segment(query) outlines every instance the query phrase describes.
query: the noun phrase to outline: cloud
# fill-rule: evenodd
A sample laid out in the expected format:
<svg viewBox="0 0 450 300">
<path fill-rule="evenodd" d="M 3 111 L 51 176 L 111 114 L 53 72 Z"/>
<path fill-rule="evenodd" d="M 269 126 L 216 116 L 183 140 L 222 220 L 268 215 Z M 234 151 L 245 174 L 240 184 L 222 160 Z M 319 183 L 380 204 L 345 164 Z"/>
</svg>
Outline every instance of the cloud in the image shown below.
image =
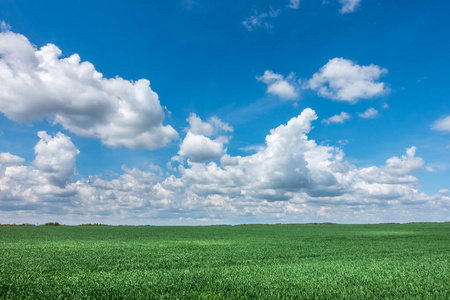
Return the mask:
<svg viewBox="0 0 450 300">
<path fill-rule="evenodd" d="M 1 21 L 0 24 L 0 31 L 5 32 L 6 32 L 10 31 L 11 27 L 11 26 L 4 21 Z"/>
<path fill-rule="evenodd" d="M 59 132 L 53 137 L 44 132 L 38 132 L 40 139 L 35 148 L 36 158 L 30 166 L 23 165 L 24 159 L 7 153 L 0 153 L 0 213 L 19 211 L 22 216 L 26 216 L 24 222 L 43 222 L 47 216 L 53 220 L 62 216 L 66 218 L 74 217 L 77 223 L 83 223 L 83 219 L 92 222 L 104 216 L 120 215 L 125 213 L 133 218 L 140 214 L 140 210 L 145 208 L 150 211 L 163 210 L 168 206 L 165 195 L 159 193 L 161 177 L 151 172 L 147 172 L 134 168 L 122 167 L 123 174 L 112 180 L 103 180 L 95 176 L 90 176 L 74 182 L 71 178 L 75 172 L 75 160 L 79 150 L 74 146 L 69 137 Z M 171 176 L 163 181 L 165 187 L 175 190 L 181 186 Z M 177 207 L 173 203 L 171 207 Z"/>
<path fill-rule="evenodd" d="M 450 115 L 448 116 L 447 116 L 435 121 L 432 127 L 433 130 L 442 131 L 449 131 L 450 133 Z"/>
<path fill-rule="evenodd" d="M 226 154 L 220 158 L 220 162 L 221 166 L 234 166 L 238 164 L 239 162 L 238 157 L 231 157 L 230 155 Z"/>
<path fill-rule="evenodd" d="M 406 154 L 399 157 L 395 156 L 386 160 L 386 165 L 382 167 L 370 167 L 359 170 L 357 177 L 366 183 L 389 184 L 414 184 L 418 182 L 417 178 L 411 175 L 413 173 L 421 170 L 424 164 L 424 159 L 417 157 L 415 157 L 416 147 L 413 147 L 406 149 Z"/>
<path fill-rule="evenodd" d="M 218 117 L 214 116 L 209 119 L 208 122 L 203 122 L 195 113 L 191 113 L 187 121 L 190 127 L 186 128 L 187 134 L 180 146 L 179 155 L 182 156 L 188 157 L 190 161 L 195 163 L 209 161 L 207 160 L 219 159 L 225 151 L 224 144 L 228 142 L 229 137 L 225 136 L 218 136 L 214 141 L 208 137 L 224 132 L 232 132 L 233 128 L 228 124 L 221 121 Z"/>
<path fill-rule="evenodd" d="M 30 166 L 23 165 L 24 159 L 9 153 L 0 153 L 0 216 L 4 221 L 20 211 L 24 222 L 42 222 L 46 217 L 53 221 L 58 214 L 73 223 L 102 222 L 117 224 L 195 224 L 197 219 L 207 223 L 279 222 L 304 222 L 331 221 L 349 223 L 424 220 L 446 220 L 450 206 L 450 198 L 444 189 L 438 194 L 431 196 L 418 192 L 418 179 L 413 175 L 424 168 L 424 160 L 416 155 L 416 147 L 407 148 L 404 155 L 389 157 L 384 165 L 360 168 L 344 160 L 344 153 L 340 148 L 318 144 L 308 136 L 318 115 L 312 110 L 305 109 L 300 115 L 271 130 L 265 140 L 265 145 L 252 155 L 237 156 L 221 153 L 220 166 L 217 161 L 180 165 L 177 175 L 160 176 L 151 171 L 122 167 L 123 174 L 108 181 L 92 175 L 75 181 L 71 178 L 75 171 L 75 158 L 78 151 L 67 136 L 59 133 L 52 137 L 44 132 L 39 132 L 40 140 L 35 148 L 36 158 Z"/>
<path fill-rule="evenodd" d="M 18 156 L 13 155 L 9 153 L 0 153 L 0 164 L 4 166 L 15 166 L 23 164 L 23 162 L 26 161 L 22 158 Z"/>
<path fill-rule="evenodd" d="M 425 167 L 426 171 L 429 172 L 433 172 L 433 173 L 438 171 L 432 167 L 428 165 L 428 166 Z"/>
<path fill-rule="evenodd" d="M 359 117 L 366 119 L 371 118 L 375 118 L 378 114 L 379 112 L 375 109 L 372 107 L 368 109 L 364 112 L 359 114 L 358 113 Z"/>
<path fill-rule="evenodd" d="M 63 202 L 67 199 L 74 196 L 76 192 L 72 185 L 72 177 L 75 172 L 75 160 L 79 152 L 68 137 L 61 133 L 57 133 L 54 137 L 49 136 L 44 130 L 38 133 L 40 140 L 35 147 L 35 151 L 36 157 L 31 166 L 27 166 L 23 165 L 25 159 L 6 153 L 0 153 L 0 208 L 6 210 L 12 210 L 17 209 L 24 210 L 35 209 L 36 205 L 44 206 L 45 210 L 45 202 L 58 203 Z"/>
<path fill-rule="evenodd" d="M 189 118 L 185 120 L 189 123 L 189 127 L 185 130 L 195 134 L 209 136 L 216 134 L 220 131 L 233 132 L 233 128 L 228 124 L 223 122 L 216 116 L 211 117 L 207 122 L 203 122 L 200 117 L 198 117 L 195 113 L 191 113 Z"/>
<path fill-rule="evenodd" d="M 292 119 L 286 124 L 273 129 L 266 139 L 266 146 L 253 155 L 241 157 L 223 156 L 221 168 L 214 161 L 207 164 L 197 164 L 181 170 L 180 180 L 186 183 L 185 193 L 193 202 L 200 203 L 211 210 L 221 209 L 221 214 L 228 210 L 231 214 L 258 215 L 270 215 L 280 217 L 311 214 L 320 215 L 323 211 L 324 204 L 332 209 L 327 218 L 344 214 L 341 208 L 346 207 L 355 214 L 355 209 L 377 211 L 386 207 L 407 209 L 427 204 L 438 205 L 446 205 L 448 199 L 437 196 L 432 197 L 419 193 L 417 187 L 418 179 L 411 174 L 423 169 L 424 160 L 415 156 L 416 148 L 412 147 L 406 150 L 406 155 L 390 157 L 384 166 L 377 167 L 359 168 L 343 160 L 344 154 L 340 148 L 319 145 L 306 137 L 311 129 L 311 124 L 317 117 L 312 109 L 306 109 L 297 117 Z M 213 215 L 217 217 L 217 210 Z M 348 215 L 350 221 L 352 216 Z"/>
<path fill-rule="evenodd" d="M 298 90 L 295 86 L 295 74 L 293 73 L 289 74 L 289 76 L 285 78 L 282 74 L 275 73 L 267 69 L 262 76 L 255 78 L 259 81 L 261 81 L 267 85 L 267 93 L 275 95 L 285 100 L 293 100 L 298 98 L 299 96 Z"/>
<path fill-rule="evenodd" d="M 313 76 L 307 83 L 305 87 L 316 91 L 320 96 L 331 99 L 341 101 L 352 103 L 356 103 L 359 99 L 364 99 L 371 98 L 382 95 L 388 91 L 383 82 L 376 82 L 382 75 L 387 73 L 387 70 L 372 64 L 368 66 L 361 66 L 350 60 L 342 58 L 333 58 L 316 73 Z"/>
<path fill-rule="evenodd" d="M 275 10 L 271 7 L 270 6 L 270 11 L 266 13 L 258 13 L 255 9 L 253 12 L 254 14 L 246 18 L 242 23 L 245 29 L 249 31 L 253 31 L 257 28 L 261 28 L 268 29 L 272 28 L 272 25 L 266 21 L 265 20 L 265 19 L 270 18 L 274 18 L 278 16 L 280 12 L 280 10 L 279 9 Z"/>
<path fill-rule="evenodd" d="M 69 138 L 60 132 L 56 134 L 53 138 L 44 131 L 40 131 L 38 134 L 40 140 L 35 147 L 36 158 L 33 163 L 48 182 L 58 186 L 63 187 L 69 183 L 75 171 L 75 161 L 76 157 L 80 152 L 73 144 Z"/>
<path fill-rule="evenodd" d="M 344 198 L 346 202 L 359 202 L 358 197 L 363 197 L 371 199 L 378 196 L 399 198 L 397 186 L 393 187 L 389 184 L 415 184 L 418 180 L 409 174 L 420 169 L 423 164 L 423 159 L 414 157 L 416 148 L 407 149 L 407 155 L 400 158 L 394 157 L 387 160 L 386 166 L 358 169 L 343 160 L 343 151 L 334 147 L 318 145 L 313 141 L 308 139 L 306 135 L 311 129 L 311 122 L 317 118 L 315 112 L 310 109 L 306 109 L 297 117 L 292 119 L 285 125 L 281 125 L 275 129 L 266 137 L 266 147 L 251 156 L 235 157 L 232 164 L 227 163 L 234 157 L 226 156 L 226 164 L 223 170 L 213 162 L 206 165 L 198 165 L 189 169 L 184 169 L 182 178 L 191 184 L 192 189 L 200 193 L 217 194 L 225 193 L 226 188 L 240 196 L 255 199 L 264 199 L 268 201 L 285 201 L 300 197 L 305 200 L 317 198 L 332 197 L 328 200 Z"/>
<path fill-rule="evenodd" d="M 290 0 L 288 5 L 286 6 L 293 9 L 298 9 L 300 4 L 301 0 Z"/>
<path fill-rule="evenodd" d="M 450 195 L 450 189 L 440 189 L 439 192 L 441 194 L 446 194 Z"/>
<path fill-rule="evenodd" d="M 216 130 L 215 131 L 216 133 L 220 131 L 231 132 L 233 132 L 233 127 L 226 123 L 221 121 L 217 116 L 212 116 L 208 121 L 213 124 Z"/>
<path fill-rule="evenodd" d="M 342 6 L 341 10 L 340 11 L 341 14 L 350 13 L 354 12 L 361 0 L 339 0 L 339 2 Z"/>
<path fill-rule="evenodd" d="M 351 117 L 348 113 L 344 112 L 342 112 L 338 115 L 334 115 L 327 119 L 324 119 L 322 122 L 326 124 L 335 123 L 342 123 L 346 120 L 350 119 Z"/>
<path fill-rule="evenodd" d="M 415 146 L 407 150 L 405 155 L 388 159 L 385 166 L 359 169 L 343 160 L 343 151 L 335 147 L 317 145 L 313 140 L 309 140 L 306 135 L 311 129 L 311 122 L 317 118 L 314 111 L 306 109 L 297 117 L 292 119 L 285 125 L 281 125 L 275 129 L 266 137 L 266 147 L 251 156 L 235 157 L 232 163 L 228 163 L 234 157 L 226 156 L 224 170 L 212 162 L 206 165 L 197 165 L 189 169 L 183 169 L 182 180 L 189 182 L 192 189 L 198 196 L 213 195 L 227 195 L 235 199 L 244 199 L 256 201 L 299 201 L 303 203 L 313 203 L 317 201 L 324 201 L 331 205 L 342 203 L 354 205 L 362 203 L 381 204 L 391 200 L 405 202 L 421 198 L 417 192 L 417 179 L 411 174 L 421 169 L 424 163 L 422 159 L 415 157 Z"/>
<path fill-rule="evenodd" d="M 223 142 L 219 140 L 212 140 L 206 136 L 195 134 L 191 132 L 188 132 L 181 145 L 178 154 L 182 156 L 187 156 L 193 162 L 203 162 L 209 160 L 220 158 L 224 150 L 223 147 Z"/>
<path fill-rule="evenodd" d="M 248 146 L 247 146 L 239 148 L 239 150 L 246 152 L 258 152 L 264 149 L 264 146 L 260 145 L 250 145 Z"/>
<path fill-rule="evenodd" d="M 38 49 L 30 43 L 25 36 L 8 31 L 0 32 L 0 111 L 11 120 L 18 122 L 27 122 L 46 118 L 54 124 L 58 124 L 67 130 L 81 136 L 98 138 L 106 145 L 113 147 L 141 148 L 154 149 L 164 146 L 171 141 L 178 138 L 178 134 L 170 125 L 162 125 L 164 114 L 157 95 L 150 87 L 150 82 L 144 78 L 134 82 L 117 77 L 105 79 L 90 62 L 82 62 L 77 53 L 63 59 L 61 49 L 50 43 Z"/>
<path fill-rule="evenodd" d="M 188 129 L 191 133 L 201 135 L 211 136 L 214 132 L 214 128 L 212 124 L 207 122 L 203 122 L 195 113 L 191 113 L 189 117 L 186 121 L 190 124 Z"/>
</svg>

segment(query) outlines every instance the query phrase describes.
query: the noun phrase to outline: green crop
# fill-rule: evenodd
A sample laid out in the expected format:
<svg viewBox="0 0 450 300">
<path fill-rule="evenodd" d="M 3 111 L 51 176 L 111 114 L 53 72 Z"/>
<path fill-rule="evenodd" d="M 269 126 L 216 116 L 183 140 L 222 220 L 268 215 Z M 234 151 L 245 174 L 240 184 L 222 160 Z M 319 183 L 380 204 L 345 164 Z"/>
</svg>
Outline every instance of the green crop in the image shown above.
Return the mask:
<svg viewBox="0 0 450 300">
<path fill-rule="evenodd" d="M 450 294 L 450 224 L 382 224 L 376 225 L 257 225 L 190 227 L 118 226 L 0 226 L 0 298 L 5 299 L 191 299 L 359 299 L 448 299 Z"/>
</svg>

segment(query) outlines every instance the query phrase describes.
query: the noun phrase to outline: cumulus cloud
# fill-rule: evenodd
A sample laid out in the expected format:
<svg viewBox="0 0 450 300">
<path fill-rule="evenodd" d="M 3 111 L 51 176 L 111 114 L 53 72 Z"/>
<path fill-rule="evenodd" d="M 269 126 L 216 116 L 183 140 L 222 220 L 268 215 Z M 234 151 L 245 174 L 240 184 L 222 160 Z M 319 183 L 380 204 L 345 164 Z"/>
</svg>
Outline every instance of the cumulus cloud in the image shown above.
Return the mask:
<svg viewBox="0 0 450 300">
<path fill-rule="evenodd" d="M 143 208 L 150 210 L 149 215 L 155 210 L 164 210 L 169 204 L 165 192 L 161 190 L 163 186 L 174 191 L 181 186 L 174 178 L 168 177 L 162 181 L 161 177 L 150 171 L 146 172 L 135 168 L 122 167 L 123 174 L 112 180 L 103 180 L 95 176 L 90 176 L 74 182 L 72 178 L 75 172 L 75 160 L 79 150 L 74 146 L 69 137 L 61 133 L 51 136 L 44 132 L 38 132 L 40 139 L 35 148 L 36 157 L 30 166 L 24 165 L 24 159 L 7 153 L 0 153 L 0 212 L 9 212 L 20 211 L 22 216 L 29 216 L 24 222 L 43 222 L 45 216 L 49 216 L 53 220 L 61 215 L 74 217 L 77 223 L 81 223 L 85 220 L 92 222 L 97 220 L 103 216 L 121 216 L 126 211 L 127 216 L 137 217 Z M 177 204 L 173 204 L 170 208 L 174 208 Z"/>
<path fill-rule="evenodd" d="M 261 28 L 268 29 L 272 28 L 272 25 L 265 20 L 268 18 L 274 18 L 278 16 L 280 12 L 280 10 L 279 9 L 275 10 L 271 7 L 269 12 L 265 13 L 259 13 L 255 10 L 253 11 L 253 15 L 250 16 L 245 19 L 242 23 L 245 29 L 249 31 L 253 31 L 257 28 Z"/>
<path fill-rule="evenodd" d="M 223 147 L 223 142 L 219 140 L 212 140 L 206 136 L 200 135 L 195 134 L 191 132 L 188 132 L 181 145 L 178 154 L 182 156 L 187 156 L 193 162 L 203 162 L 209 160 L 220 158 L 224 150 Z"/>
<path fill-rule="evenodd" d="M 440 131 L 449 131 L 450 133 L 450 115 L 448 116 L 447 116 L 435 121 L 432 127 L 432 129 Z"/>
<path fill-rule="evenodd" d="M 351 117 L 348 113 L 344 112 L 342 112 L 338 115 L 334 115 L 328 118 L 329 119 L 324 119 L 322 122 L 326 124 L 335 123 L 342 123 L 346 120 L 350 119 Z"/>
<path fill-rule="evenodd" d="M 293 9 L 298 9 L 300 4 L 301 0 L 290 0 L 288 5 L 286 6 Z"/>
<path fill-rule="evenodd" d="M 187 132 L 186 136 L 182 142 L 178 154 L 181 156 L 188 157 L 191 162 L 197 163 L 220 158 L 225 151 L 224 144 L 228 143 L 228 137 L 218 135 L 219 133 L 226 132 L 232 132 L 233 128 L 228 124 L 222 121 L 216 116 L 211 117 L 207 122 L 203 122 L 200 117 L 193 113 L 192 112 L 186 121 L 189 123 L 189 127 L 185 129 Z M 213 141 L 210 137 L 214 135 L 217 136 Z"/>
<path fill-rule="evenodd" d="M 293 100 L 298 98 L 299 96 L 298 90 L 295 85 L 295 74 L 293 73 L 289 74 L 286 78 L 281 74 L 275 73 L 267 69 L 262 76 L 256 78 L 257 80 L 262 82 L 267 85 L 267 93 L 275 95 L 285 100 Z"/>
<path fill-rule="evenodd" d="M 194 223 L 198 221 L 210 223 L 237 223 L 257 221 L 270 222 L 307 222 L 312 221 L 369 222 L 427 220 L 432 216 L 435 221 L 447 219 L 450 202 L 447 190 L 441 190 L 439 194 L 431 196 L 419 192 L 418 181 L 414 174 L 424 168 L 424 160 L 416 155 L 416 147 L 407 148 L 404 155 L 389 157 L 384 165 L 360 168 L 346 161 L 340 148 L 317 144 L 308 135 L 317 116 L 313 110 L 305 109 L 300 115 L 271 130 L 265 140 L 265 145 L 252 155 L 237 156 L 221 153 L 220 165 L 217 161 L 179 165 L 177 175 L 169 175 L 165 178 L 153 172 L 124 167 L 122 174 L 111 180 L 106 180 L 93 176 L 74 181 L 70 178 L 75 169 L 74 161 L 78 151 L 67 136 L 59 133 L 52 137 L 44 132 L 38 133 L 41 139 L 35 148 L 36 158 L 30 166 L 25 166 L 22 158 L 6 153 L 0 154 L 0 213 L 3 219 L 18 210 L 23 215 L 36 213 L 42 221 L 42 215 L 64 214 L 80 222 L 136 223 L 141 224 Z"/>
<path fill-rule="evenodd" d="M 33 208 L 37 205 L 45 205 L 45 202 L 59 202 L 74 195 L 75 191 L 71 185 L 72 180 L 75 170 L 75 160 L 79 152 L 68 137 L 61 133 L 57 133 L 54 137 L 49 136 L 45 131 L 40 131 L 38 135 L 40 139 L 35 148 L 36 157 L 31 166 L 27 166 L 23 165 L 25 159 L 6 153 L 0 153 L 0 207 L 5 210 L 20 209 L 28 210 Z"/>
<path fill-rule="evenodd" d="M 44 131 L 40 131 L 38 134 L 40 140 L 35 147 L 36 158 L 33 163 L 35 165 L 42 175 L 49 182 L 60 187 L 63 187 L 69 183 L 75 171 L 75 162 L 76 156 L 80 153 L 67 136 L 59 132 L 53 138 Z"/>
<path fill-rule="evenodd" d="M 216 116 L 211 117 L 207 122 L 203 122 L 200 117 L 198 117 L 195 113 L 191 113 L 188 119 L 186 120 L 189 124 L 189 127 L 185 129 L 191 133 L 201 135 L 210 136 L 219 132 L 220 131 L 233 132 L 233 128 L 228 124 L 223 122 Z"/>
<path fill-rule="evenodd" d="M 382 95 L 388 91 L 388 89 L 383 82 L 376 82 L 382 75 L 387 73 L 387 70 L 375 65 L 361 66 L 350 60 L 342 58 L 333 58 L 318 71 L 307 83 L 305 87 L 316 91 L 320 96 L 331 99 L 341 101 L 352 103 L 356 103 L 359 99 L 364 99 L 371 98 Z"/>
<path fill-rule="evenodd" d="M 10 154 L 11 153 L 0 153 L 0 164 L 4 166 L 14 166 L 21 165 L 24 161 L 24 159 L 18 156 Z"/>
<path fill-rule="evenodd" d="M 297 117 L 292 119 L 285 125 L 281 125 L 272 131 L 266 138 L 266 146 L 255 154 L 243 157 L 234 157 L 233 163 L 229 163 L 233 157 L 226 156 L 224 170 L 213 162 L 206 165 L 198 165 L 189 169 L 184 169 L 182 178 L 190 182 L 193 189 L 201 194 L 205 193 L 222 195 L 227 191 L 240 197 L 270 201 L 286 201 L 299 197 L 306 201 L 328 197 L 329 201 L 357 202 L 364 198 L 377 202 L 373 198 L 379 196 L 385 198 L 392 194 L 393 198 L 399 198 L 397 184 L 411 185 L 407 188 L 412 189 L 417 179 L 410 174 L 423 166 L 423 159 L 415 157 L 415 148 L 408 149 L 406 156 L 389 158 L 384 166 L 359 169 L 342 160 L 344 155 L 341 149 L 329 146 L 317 145 L 314 140 L 309 140 L 306 134 L 311 130 L 311 122 L 317 118 L 315 112 L 310 109 L 306 109 Z"/>
<path fill-rule="evenodd" d="M 372 107 L 368 109 L 364 112 L 359 114 L 358 113 L 359 117 L 367 119 L 370 118 L 375 118 L 378 114 L 379 113 L 378 110 L 377 110 Z"/>
<path fill-rule="evenodd" d="M 406 211 L 411 207 L 423 205 L 446 205 L 448 199 L 438 196 L 431 197 L 418 192 L 418 179 L 412 175 L 423 168 L 424 160 L 415 156 L 416 147 L 407 148 L 405 156 L 389 158 L 384 166 L 377 167 L 359 168 L 345 161 L 343 152 L 340 148 L 319 145 L 306 137 L 311 129 L 311 122 L 318 118 L 312 109 L 306 109 L 297 117 L 292 119 L 286 124 L 273 129 L 266 139 L 266 146 L 253 155 L 241 157 L 223 156 L 221 167 L 214 162 L 206 164 L 196 164 L 188 168 L 182 168 L 180 180 L 186 183 L 185 196 L 189 197 L 193 203 L 201 203 L 213 211 L 220 206 L 222 211 L 249 216 L 266 214 L 279 217 L 310 214 L 321 215 L 324 211 L 324 204 L 342 214 L 342 208 L 363 215 L 369 210 L 373 212 L 387 207 L 396 208 L 402 207 Z M 333 212 L 326 217 L 333 217 Z M 217 217 L 217 210 L 213 215 Z M 351 221 L 351 215 L 347 215 Z"/>
<path fill-rule="evenodd" d="M 418 182 L 418 179 L 410 174 L 422 169 L 425 161 L 419 157 L 415 157 L 416 147 L 413 147 L 406 149 L 406 154 L 399 157 L 395 156 L 386 160 L 386 165 L 381 167 L 370 167 L 361 169 L 357 173 L 357 177 L 367 183 L 386 184 L 414 184 Z"/>
<path fill-rule="evenodd" d="M 189 117 L 186 121 L 190 124 L 188 129 L 191 133 L 196 134 L 209 136 L 213 134 L 214 132 L 214 128 L 212 124 L 207 122 L 203 122 L 195 113 L 191 113 Z"/>
<path fill-rule="evenodd" d="M 134 82 L 117 77 L 105 79 L 90 62 L 82 62 L 77 53 L 63 59 L 61 49 L 51 43 L 37 49 L 25 36 L 4 30 L 0 35 L 0 111 L 12 121 L 25 122 L 46 118 L 54 124 L 58 124 L 77 135 L 99 138 L 106 145 L 113 147 L 141 148 L 154 149 L 164 146 L 171 141 L 178 138 L 178 134 L 170 125 L 163 125 L 164 113 L 157 95 L 150 87 L 150 82 L 144 78 Z"/>
<path fill-rule="evenodd" d="M 230 166 L 234 166 L 238 164 L 239 162 L 238 157 L 231 157 L 230 155 L 226 154 L 220 158 L 220 162 L 221 166 L 225 166 L 223 167 Z"/>
<path fill-rule="evenodd" d="M 340 14 L 350 13 L 354 12 L 361 0 L 339 0 L 339 2 L 342 6 L 340 12 L 342 13 Z"/>
</svg>

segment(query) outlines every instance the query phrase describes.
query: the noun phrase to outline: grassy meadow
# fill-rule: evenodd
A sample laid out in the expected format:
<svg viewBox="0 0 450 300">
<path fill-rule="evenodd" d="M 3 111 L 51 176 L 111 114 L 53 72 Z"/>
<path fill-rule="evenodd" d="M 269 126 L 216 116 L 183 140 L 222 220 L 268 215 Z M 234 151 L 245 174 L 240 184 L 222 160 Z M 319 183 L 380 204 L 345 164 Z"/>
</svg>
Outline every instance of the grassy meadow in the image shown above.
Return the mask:
<svg viewBox="0 0 450 300">
<path fill-rule="evenodd" d="M 236 298 L 281 299 L 386 299 L 450 299 L 450 223 L 435 224 L 326 225 L 254 225 L 187 227 L 121 226 L 0 226 L 0 299 L 6 299 L 181 299 L 232 299 Z"/>
</svg>

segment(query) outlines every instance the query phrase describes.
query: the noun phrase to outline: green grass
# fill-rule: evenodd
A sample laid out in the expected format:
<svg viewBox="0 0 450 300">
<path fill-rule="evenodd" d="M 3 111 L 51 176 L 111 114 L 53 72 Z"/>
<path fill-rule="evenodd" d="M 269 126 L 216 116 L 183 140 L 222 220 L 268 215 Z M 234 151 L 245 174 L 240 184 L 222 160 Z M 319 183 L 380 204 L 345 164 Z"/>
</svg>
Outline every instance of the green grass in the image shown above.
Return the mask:
<svg viewBox="0 0 450 300">
<path fill-rule="evenodd" d="M 377 225 L 255 225 L 194 227 L 74 226 L 0 226 L 0 299 L 56 299 L 75 298 L 136 299 L 231 299 L 235 298 L 284 299 L 386 299 L 450 299 L 450 224 L 382 224 Z"/>
</svg>

